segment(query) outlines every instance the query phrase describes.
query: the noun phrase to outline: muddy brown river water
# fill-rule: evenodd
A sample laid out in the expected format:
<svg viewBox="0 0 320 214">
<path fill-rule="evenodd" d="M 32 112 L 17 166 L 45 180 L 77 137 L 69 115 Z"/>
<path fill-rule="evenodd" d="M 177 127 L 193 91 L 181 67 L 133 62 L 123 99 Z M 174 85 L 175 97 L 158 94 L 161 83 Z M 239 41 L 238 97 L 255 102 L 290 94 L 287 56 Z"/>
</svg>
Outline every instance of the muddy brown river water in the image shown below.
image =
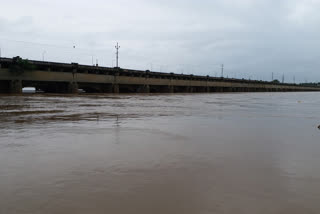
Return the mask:
<svg viewBox="0 0 320 214">
<path fill-rule="evenodd" d="M 88 95 L 72 96 L 48 95 L 0 96 L 0 213 L 7 214 L 106 214 L 210 214 L 214 213 L 223 214 L 316 214 L 320 213 L 320 132 L 318 128 L 320 124 L 320 93 L 247 93 L 231 94 L 164 95 Z"/>
</svg>

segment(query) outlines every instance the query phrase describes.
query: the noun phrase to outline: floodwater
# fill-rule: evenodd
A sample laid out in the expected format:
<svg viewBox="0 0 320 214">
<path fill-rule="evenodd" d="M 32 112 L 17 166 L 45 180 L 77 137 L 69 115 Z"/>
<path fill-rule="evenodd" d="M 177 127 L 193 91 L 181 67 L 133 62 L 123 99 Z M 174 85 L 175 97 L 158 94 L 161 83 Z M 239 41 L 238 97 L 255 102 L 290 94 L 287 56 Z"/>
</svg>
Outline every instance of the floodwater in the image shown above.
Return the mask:
<svg viewBox="0 0 320 214">
<path fill-rule="evenodd" d="M 107 213 L 124 214 L 225 214 L 229 213 L 246 214 L 320 214 L 320 126 L 320 93 L 222 93 L 224 94 L 162 95 L 86 95 L 72 96 L 48 95 L 0 96 L 0 213 L 7 214 L 71 214 L 103 214 Z"/>
</svg>

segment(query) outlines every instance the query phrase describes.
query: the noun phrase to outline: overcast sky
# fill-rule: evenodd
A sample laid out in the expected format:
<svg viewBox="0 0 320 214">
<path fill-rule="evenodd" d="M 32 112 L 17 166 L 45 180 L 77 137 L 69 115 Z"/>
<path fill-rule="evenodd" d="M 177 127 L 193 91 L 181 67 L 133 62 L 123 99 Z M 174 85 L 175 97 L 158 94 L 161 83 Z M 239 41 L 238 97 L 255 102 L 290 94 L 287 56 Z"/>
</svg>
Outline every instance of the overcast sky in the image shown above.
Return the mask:
<svg viewBox="0 0 320 214">
<path fill-rule="evenodd" d="M 89 1 L 77 0 L 9 0 L 0 0 L 0 46 L 4 57 L 18 56 L 41 61 L 43 56 L 46 60 L 62 62 L 77 62 L 83 64 L 90 64 L 98 58 L 99 65 L 110 66 L 115 63 L 115 51 L 114 46 L 118 40 L 120 47 L 120 67 L 167 72 L 220 76 L 220 64 L 225 64 L 225 76 L 232 77 L 271 80 L 272 71 L 275 78 L 280 79 L 284 73 L 286 82 L 292 82 L 295 75 L 296 82 L 315 81 L 320 82 L 320 0 L 204 0 L 198 1 L 192 0 L 93 0 Z"/>
</svg>

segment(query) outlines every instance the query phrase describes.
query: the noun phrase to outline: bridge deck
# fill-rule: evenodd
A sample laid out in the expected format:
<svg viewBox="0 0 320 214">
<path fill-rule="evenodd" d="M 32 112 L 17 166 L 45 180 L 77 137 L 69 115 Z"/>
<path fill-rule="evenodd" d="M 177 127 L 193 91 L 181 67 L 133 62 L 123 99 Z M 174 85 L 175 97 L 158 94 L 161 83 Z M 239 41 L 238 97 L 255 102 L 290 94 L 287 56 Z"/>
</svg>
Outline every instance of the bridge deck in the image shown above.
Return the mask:
<svg viewBox="0 0 320 214">
<path fill-rule="evenodd" d="M 293 84 L 277 84 L 269 82 L 239 79 L 220 78 L 205 76 L 186 75 L 180 74 L 133 70 L 127 69 L 92 66 L 49 62 L 27 61 L 27 65 L 17 62 L 13 59 L 5 58 L 0 58 L 0 85 L 2 83 L 2 87 L 0 86 L 0 92 L 20 92 L 22 87 L 31 86 L 47 91 L 64 92 L 76 92 L 78 88 L 84 88 L 88 91 L 101 92 L 187 92 L 191 92 L 242 91 L 320 91 L 320 88 L 314 87 L 304 87 Z"/>
</svg>

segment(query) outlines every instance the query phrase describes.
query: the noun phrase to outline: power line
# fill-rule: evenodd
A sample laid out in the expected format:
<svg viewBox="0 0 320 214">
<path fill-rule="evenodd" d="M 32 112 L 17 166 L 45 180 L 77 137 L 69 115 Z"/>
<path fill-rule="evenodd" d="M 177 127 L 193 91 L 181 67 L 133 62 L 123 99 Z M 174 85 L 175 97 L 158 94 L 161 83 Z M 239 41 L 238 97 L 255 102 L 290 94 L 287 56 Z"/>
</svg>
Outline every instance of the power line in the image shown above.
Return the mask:
<svg viewBox="0 0 320 214">
<path fill-rule="evenodd" d="M 43 46 L 57 48 L 64 49 L 68 49 L 70 50 L 75 48 L 75 45 L 70 42 L 71 45 L 58 45 L 46 43 L 34 42 L 22 40 L 17 40 L 2 38 L 0 38 L 0 40 L 6 41 L 19 43 L 32 45 Z M 77 51 L 78 50 L 89 52 L 92 52 L 92 49 L 80 48 L 77 47 Z M 104 52 L 106 51 L 101 49 L 99 50 L 94 50 L 94 52 Z"/>
<path fill-rule="evenodd" d="M 40 43 L 27 41 L 17 40 L 5 39 L 1 38 L 1 40 L 3 40 L 13 42 L 21 43 L 25 44 L 29 44 L 38 45 L 51 47 L 62 48 L 70 48 L 70 46 L 66 46 L 56 45 L 45 43 Z"/>
</svg>

